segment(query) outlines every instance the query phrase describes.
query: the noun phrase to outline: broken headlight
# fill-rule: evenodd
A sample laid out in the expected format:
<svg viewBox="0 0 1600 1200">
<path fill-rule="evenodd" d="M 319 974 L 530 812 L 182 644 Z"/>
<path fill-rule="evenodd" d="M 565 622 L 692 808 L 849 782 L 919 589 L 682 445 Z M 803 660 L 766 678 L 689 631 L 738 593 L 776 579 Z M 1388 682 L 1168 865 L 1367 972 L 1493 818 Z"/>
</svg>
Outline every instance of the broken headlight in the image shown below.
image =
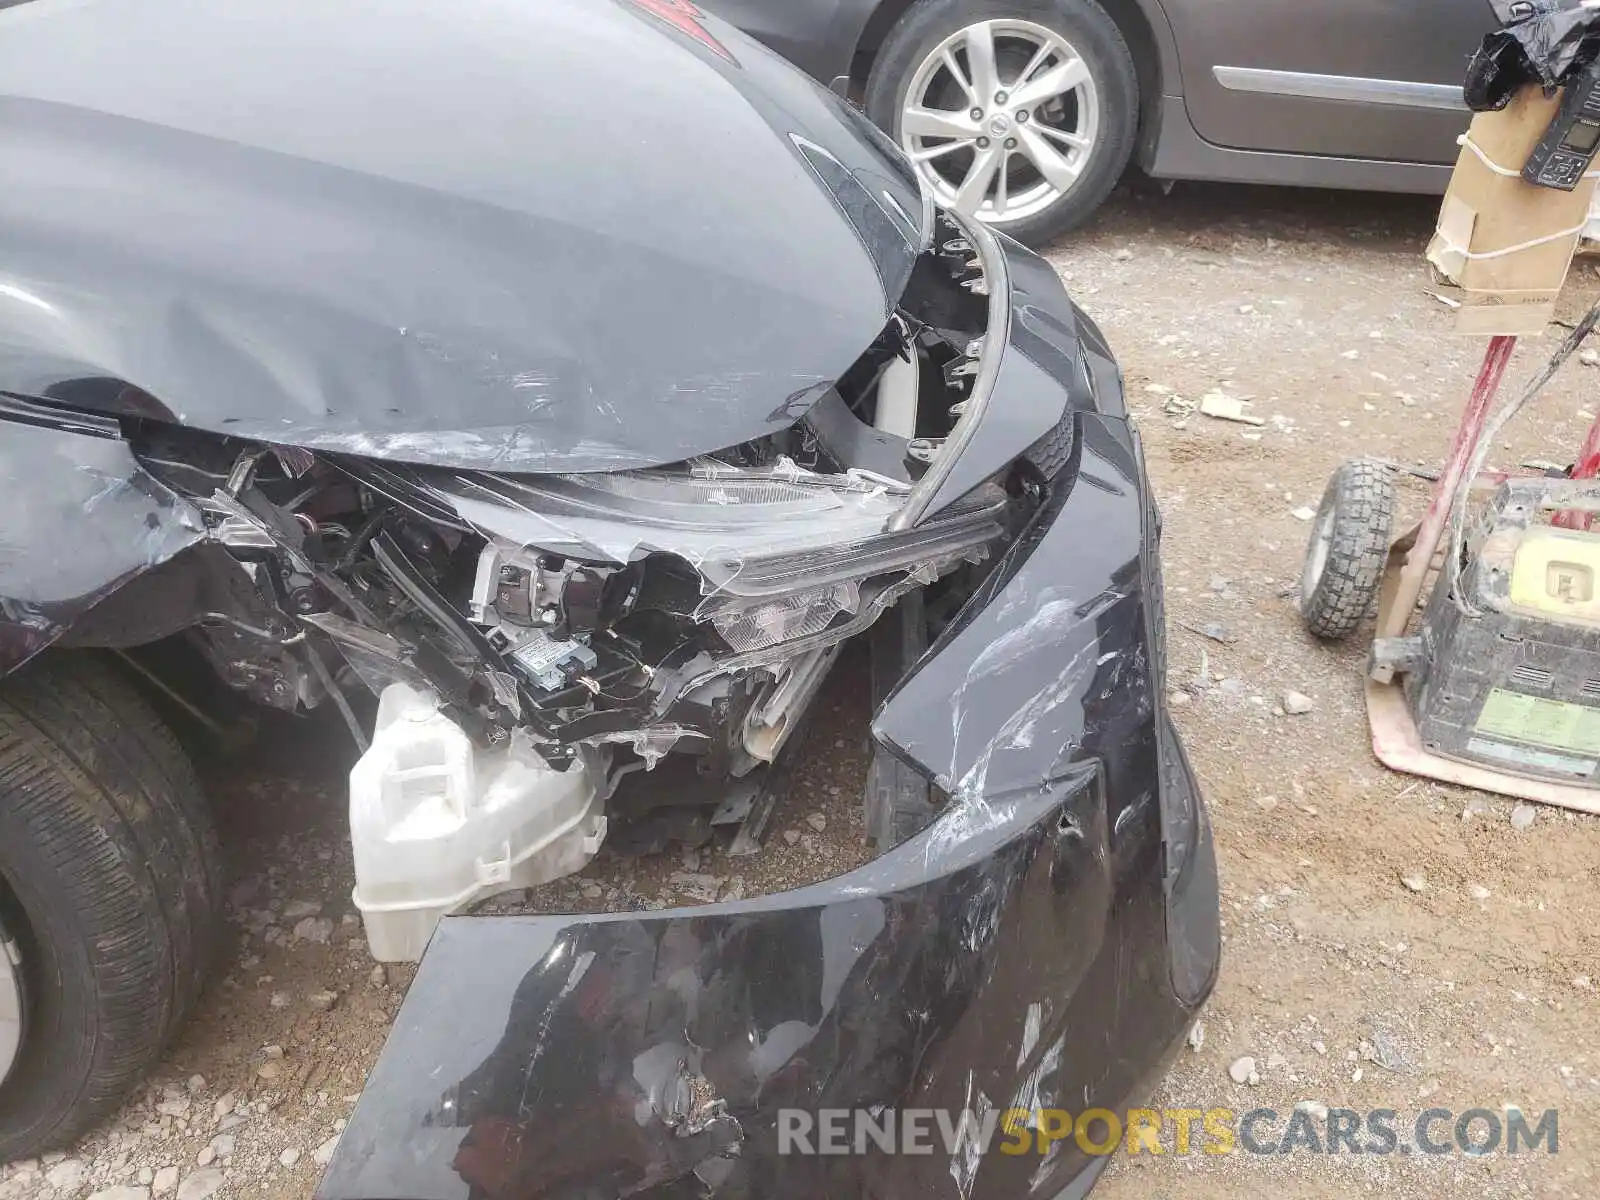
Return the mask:
<svg viewBox="0 0 1600 1200">
<path fill-rule="evenodd" d="M 963 561 L 980 559 L 1004 528 L 1006 496 L 998 486 L 981 487 L 955 505 L 904 531 L 888 529 L 909 491 L 908 485 L 858 470 L 835 474 L 810 471 L 781 456 L 772 464 L 751 469 L 703 459 L 672 469 L 539 477 L 471 476 L 450 497 L 459 515 L 494 533 L 480 563 L 472 603 L 474 620 L 503 630 L 513 663 L 530 639 L 542 673 L 583 664 L 584 654 L 522 631 L 551 630 L 561 644 L 573 646 L 629 600 L 616 595 L 644 585 L 609 585 L 608 576 L 665 555 L 692 568 L 699 593 L 685 615 L 713 629 L 740 660 L 780 646 L 789 654 L 855 633 L 909 587 L 925 584 Z M 523 518 L 508 521 L 508 508 Z"/>
</svg>

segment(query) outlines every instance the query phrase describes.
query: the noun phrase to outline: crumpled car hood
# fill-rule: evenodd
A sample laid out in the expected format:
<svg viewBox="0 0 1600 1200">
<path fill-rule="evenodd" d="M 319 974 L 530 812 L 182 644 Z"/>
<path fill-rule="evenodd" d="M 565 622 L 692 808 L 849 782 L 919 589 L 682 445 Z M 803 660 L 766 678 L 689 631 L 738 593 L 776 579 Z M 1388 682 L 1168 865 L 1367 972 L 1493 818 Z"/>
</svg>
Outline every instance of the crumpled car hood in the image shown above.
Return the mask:
<svg viewBox="0 0 1600 1200">
<path fill-rule="evenodd" d="M 324 0 L 286 12 L 278 0 L 44 0 L 0 12 L 0 356 L 0 389 L 94 411 L 153 416 L 220 433 L 434 465 L 524 471 L 609 469 L 669 462 L 786 427 L 861 354 L 883 325 L 908 276 L 923 230 L 922 202 L 908 174 L 841 101 L 686 0 Z"/>
</svg>

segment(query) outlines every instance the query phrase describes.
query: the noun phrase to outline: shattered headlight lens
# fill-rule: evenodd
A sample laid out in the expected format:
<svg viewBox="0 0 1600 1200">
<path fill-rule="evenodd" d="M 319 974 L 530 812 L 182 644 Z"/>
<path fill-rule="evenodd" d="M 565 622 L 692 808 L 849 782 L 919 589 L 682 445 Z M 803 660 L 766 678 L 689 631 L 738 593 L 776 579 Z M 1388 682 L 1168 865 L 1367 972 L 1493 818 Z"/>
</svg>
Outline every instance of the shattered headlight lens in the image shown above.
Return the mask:
<svg viewBox="0 0 1600 1200">
<path fill-rule="evenodd" d="M 695 567 L 705 599 L 694 613 L 696 621 L 711 621 L 734 650 L 746 653 L 824 633 L 842 613 L 873 616 L 910 586 L 926 583 L 965 559 L 981 557 L 1003 532 L 1006 497 L 998 486 L 982 486 L 958 503 L 905 530 L 888 529 L 910 491 L 908 484 L 857 471 L 835 474 L 813 472 L 782 457 L 770 466 L 745 469 L 705 458 L 675 469 L 515 478 L 482 474 L 460 479 L 471 486 L 451 497 L 459 514 L 480 527 L 548 551 L 626 564 L 655 553 L 671 554 Z M 534 520 L 509 528 L 504 509 L 510 504 Z"/>
</svg>

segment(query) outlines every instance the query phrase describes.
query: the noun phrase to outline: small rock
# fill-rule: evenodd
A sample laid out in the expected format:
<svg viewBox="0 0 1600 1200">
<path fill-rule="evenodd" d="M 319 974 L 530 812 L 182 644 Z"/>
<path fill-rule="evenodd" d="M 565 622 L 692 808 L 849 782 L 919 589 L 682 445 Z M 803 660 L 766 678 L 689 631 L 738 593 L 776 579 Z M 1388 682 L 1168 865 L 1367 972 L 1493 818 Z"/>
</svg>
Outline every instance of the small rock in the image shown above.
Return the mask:
<svg viewBox="0 0 1600 1200">
<path fill-rule="evenodd" d="M 208 1168 L 192 1172 L 178 1187 L 177 1200 L 207 1200 L 221 1189 L 224 1182 L 224 1173 L 218 1168 Z"/>
<path fill-rule="evenodd" d="M 237 1097 L 235 1092 L 229 1091 L 219 1098 L 213 1106 L 213 1116 L 219 1120 L 233 1112 L 237 1103 Z"/>
<path fill-rule="evenodd" d="M 815 812 L 807 815 L 805 819 L 807 824 L 815 831 L 819 833 L 825 831 L 827 822 L 825 815 L 819 812 Z"/>
<path fill-rule="evenodd" d="M 87 1173 L 86 1165 L 80 1160 L 75 1158 L 65 1158 L 50 1168 L 45 1175 L 46 1183 L 59 1192 L 67 1193 L 75 1191 L 81 1186 Z"/>
<path fill-rule="evenodd" d="M 283 1047 L 278 1044 L 270 1044 L 262 1047 L 262 1053 L 268 1059 L 275 1059 L 280 1060 L 285 1057 L 285 1052 Z"/>
<path fill-rule="evenodd" d="M 1203 1046 L 1205 1038 L 1205 1026 L 1203 1020 L 1196 1020 L 1188 1035 L 1187 1042 L 1193 1052 L 1199 1053 Z"/>
<path fill-rule="evenodd" d="M 270 1060 L 261 1064 L 257 1069 L 256 1075 L 263 1080 L 271 1081 L 280 1077 L 282 1073 L 282 1063 L 276 1060 Z"/>
<path fill-rule="evenodd" d="M 387 972 L 384 964 L 378 963 L 373 966 L 368 975 L 369 985 L 375 988 L 381 988 L 387 986 Z"/>
<path fill-rule="evenodd" d="M 1513 808 L 1510 818 L 1510 823 L 1515 830 L 1524 831 L 1531 827 L 1535 822 L 1537 811 L 1533 805 L 1519 803 Z"/>
<path fill-rule="evenodd" d="M 149 1200 L 149 1189 L 143 1186 L 123 1185 L 118 1185 L 96 1191 L 90 1195 L 89 1200 Z"/>
<path fill-rule="evenodd" d="M 222 1134 L 214 1138 L 210 1144 L 210 1147 L 218 1158 L 227 1158 L 234 1153 L 236 1141 L 234 1136 L 230 1134 Z"/>
<path fill-rule="evenodd" d="M 1482 901 L 1487 900 L 1491 894 L 1490 889 L 1479 884 L 1474 883 L 1469 886 L 1469 893 L 1475 900 Z"/>
<path fill-rule="evenodd" d="M 1355 349 L 1351 349 L 1341 352 L 1340 356 L 1345 359 L 1352 360 L 1359 358 L 1359 351 Z"/>
<path fill-rule="evenodd" d="M 243 1123 L 243 1118 L 235 1113 L 231 1113 L 226 1116 L 218 1123 L 217 1127 L 219 1131 L 227 1131 L 232 1129 Z"/>
<path fill-rule="evenodd" d="M 1117 261 L 1127 261 L 1133 258 L 1133 251 L 1129 248 L 1123 247 L 1116 250 L 1113 254 L 1113 259 Z"/>
<path fill-rule="evenodd" d="M 146 1166 L 139 1169 L 137 1177 L 139 1183 L 146 1186 L 151 1185 L 154 1179 L 154 1172 L 152 1168 Z"/>
<path fill-rule="evenodd" d="M 1372 1034 L 1370 1043 L 1362 1042 L 1363 1057 L 1390 1071 L 1398 1072 L 1408 1069 L 1409 1065 L 1399 1047 L 1391 1036 L 1382 1030 L 1375 1030 Z"/>
<path fill-rule="evenodd" d="M 785 829 L 782 834 L 785 843 L 792 846 L 798 843 L 801 837 L 800 832 L 796 829 Z"/>
<path fill-rule="evenodd" d="M 1438 1080 L 1429 1080 L 1422 1084 L 1417 1091 L 1417 1097 L 1423 1099 L 1428 1098 L 1436 1092 L 1440 1086 Z"/>
<path fill-rule="evenodd" d="M 1191 697 L 1188 692 L 1181 690 L 1173 690 L 1169 696 L 1169 704 L 1174 707 L 1181 707 L 1191 703 Z"/>
<path fill-rule="evenodd" d="M 278 1157 L 279 1163 L 286 1169 L 295 1167 L 301 1157 L 302 1151 L 297 1148 L 290 1147 L 283 1150 Z"/>
<path fill-rule="evenodd" d="M 1298 520 L 1308 522 L 1312 520 L 1316 514 L 1315 510 L 1307 506 L 1301 506 L 1291 511 L 1291 516 Z"/>
<path fill-rule="evenodd" d="M 206 1087 L 206 1081 L 203 1075 L 197 1074 L 192 1074 L 186 1082 L 186 1089 L 192 1094 L 196 1094 L 204 1091 Z"/>
<path fill-rule="evenodd" d="M 1308 1113 L 1318 1120 L 1325 1120 L 1328 1115 L 1328 1106 L 1318 1101 L 1308 1099 L 1298 1102 L 1295 1106 L 1295 1110 Z"/>
<path fill-rule="evenodd" d="M 1260 1081 L 1254 1058 L 1250 1056 L 1242 1056 L 1231 1063 L 1228 1068 L 1228 1074 L 1235 1083 L 1242 1084 L 1252 1084 Z"/>
<path fill-rule="evenodd" d="M 340 1133 L 335 1133 L 315 1149 L 312 1155 L 314 1163 L 319 1166 L 327 1166 L 336 1150 L 340 1140 Z"/>
<path fill-rule="evenodd" d="M 1364 1072 L 1362 1068 L 1358 1067 L 1351 1073 L 1351 1082 L 1360 1082 L 1364 1076 Z"/>
<path fill-rule="evenodd" d="M 308 917 L 314 917 L 320 914 L 323 906 L 319 901 L 301 899 L 292 901 L 283 910 L 282 919 L 287 922 L 296 922 Z"/>
<path fill-rule="evenodd" d="M 1312 1041 L 1312 1048 L 1318 1055 L 1325 1056 L 1327 1053 L 1327 1048 L 1325 1042 L 1318 1040 Z"/>
<path fill-rule="evenodd" d="M 1230 582 L 1226 577 L 1218 576 L 1213 576 L 1209 581 L 1209 589 L 1215 593 L 1225 593 L 1229 588 Z"/>
<path fill-rule="evenodd" d="M 1267 1065 L 1267 1070 L 1277 1070 L 1287 1065 L 1287 1059 L 1282 1055 L 1277 1053 L 1273 1053 L 1268 1056 Z"/>
<path fill-rule="evenodd" d="M 320 1012 L 329 1012 L 336 1006 L 339 994 L 331 990 L 320 990 L 307 995 L 307 1004 L 313 1009 Z"/>
<path fill-rule="evenodd" d="M 1276 808 L 1279 802 L 1276 796 L 1270 795 L 1262 795 L 1254 798 L 1254 803 L 1263 810 L 1270 811 Z"/>
<path fill-rule="evenodd" d="M 283 1009 L 289 1007 L 293 999 L 287 991 L 276 991 L 271 994 L 269 1002 L 271 1008 L 276 1009 Z"/>
<path fill-rule="evenodd" d="M 604 888 L 598 883 L 591 881 L 585 881 L 579 885 L 582 896 L 586 899 L 591 900 L 601 899 L 604 894 Z"/>
<path fill-rule="evenodd" d="M 175 1117 L 186 1117 L 190 1110 L 190 1100 L 186 1097 L 175 1097 L 164 1099 L 156 1105 L 156 1112 L 161 1115 Z"/>
<path fill-rule="evenodd" d="M 1580 351 L 1578 358 L 1580 363 L 1585 366 L 1600 366 L 1600 351 L 1593 348 L 1587 348 Z"/>
<path fill-rule="evenodd" d="M 1424 876 L 1419 873 L 1401 875 L 1401 881 L 1406 888 L 1413 892 L 1419 893 L 1426 890 L 1427 884 Z"/>
<path fill-rule="evenodd" d="M 334 930 L 334 922 L 327 918 L 311 916 L 301 920 L 294 925 L 292 935 L 295 940 L 324 944 L 328 943 Z"/>
<path fill-rule="evenodd" d="M 162 1195 L 172 1191 L 177 1187 L 179 1172 L 177 1166 L 162 1166 L 154 1172 L 152 1183 L 152 1191 L 154 1195 Z"/>
<path fill-rule="evenodd" d="M 213 1146 L 209 1145 L 201 1149 L 196 1158 L 196 1164 L 201 1167 L 207 1167 L 211 1165 L 217 1157 L 217 1152 Z"/>
<path fill-rule="evenodd" d="M 1292 689 L 1283 691 L 1280 700 L 1281 706 L 1286 714 L 1295 716 L 1309 714 L 1315 707 L 1315 702 L 1308 696 Z"/>
</svg>

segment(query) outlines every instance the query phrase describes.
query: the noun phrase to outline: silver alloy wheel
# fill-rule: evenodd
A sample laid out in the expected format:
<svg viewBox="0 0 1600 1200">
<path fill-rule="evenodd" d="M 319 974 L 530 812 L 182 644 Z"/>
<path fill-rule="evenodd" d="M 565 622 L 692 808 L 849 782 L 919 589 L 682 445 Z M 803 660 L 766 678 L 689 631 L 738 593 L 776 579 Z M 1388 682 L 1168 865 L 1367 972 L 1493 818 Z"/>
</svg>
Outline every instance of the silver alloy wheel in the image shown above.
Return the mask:
<svg viewBox="0 0 1600 1200">
<path fill-rule="evenodd" d="M 22 1033 L 23 998 L 22 989 L 23 983 L 20 972 L 21 958 L 19 945 L 6 931 L 4 924 L 0 922 L 0 1083 L 3 1083 L 20 1054 Z"/>
<path fill-rule="evenodd" d="M 1042 25 L 1022 20 L 997 19 L 971 24 L 936 45 L 914 72 L 899 118 L 899 135 L 904 149 L 941 203 L 996 226 L 1034 217 L 1061 199 L 1077 182 L 1096 147 L 1101 121 L 1099 94 L 1086 62 L 1066 39 Z"/>
</svg>

